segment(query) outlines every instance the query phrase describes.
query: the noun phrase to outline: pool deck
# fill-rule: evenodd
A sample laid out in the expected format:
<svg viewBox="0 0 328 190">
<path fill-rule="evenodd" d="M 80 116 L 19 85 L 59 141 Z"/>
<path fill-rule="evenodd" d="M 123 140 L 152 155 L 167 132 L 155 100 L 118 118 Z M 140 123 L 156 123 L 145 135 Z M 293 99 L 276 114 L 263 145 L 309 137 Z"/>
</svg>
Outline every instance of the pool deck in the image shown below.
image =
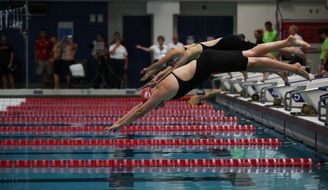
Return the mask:
<svg viewBox="0 0 328 190">
<path fill-rule="evenodd" d="M 297 116 L 293 115 L 286 111 L 282 108 L 275 108 L 269 105 L 256 102 L 251 102 L 250 99 L 246 99 L 241 97 L 237 97 L 234 95 L 226 94 L 222 93 L 222 94 L 217 95 L 215 101 L 220 104 L 226 106 L 233 111 L 238 113 L 246 117 L 262 124 L 299 142 L 304 144 L 313 149 L 318 153 L 327 156 L 328 154 L 328 127 L 325 127 L 323 123 L 319 121 L 315 116 L 311 117 L 305 116 Z M 295 112 L 300 111 L 296 109 Z"/>
</svg>

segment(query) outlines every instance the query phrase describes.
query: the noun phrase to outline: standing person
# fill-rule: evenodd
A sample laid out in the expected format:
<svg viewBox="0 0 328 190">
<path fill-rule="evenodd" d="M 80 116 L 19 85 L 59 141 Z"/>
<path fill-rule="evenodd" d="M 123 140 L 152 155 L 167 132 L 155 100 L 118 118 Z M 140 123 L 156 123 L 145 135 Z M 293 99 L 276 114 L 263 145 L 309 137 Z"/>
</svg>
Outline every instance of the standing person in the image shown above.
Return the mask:
<svg viewBox="0 0 328 190">
<path fill-rule="evenodd" d="M 297 53 L 293 53 L 295 54 L 290 55 L 289 62 L 290 64 L 297 63 L 297 62 L 301 64 L 301 65 L 305 65 L 306 61 L 306 60 L 305 56 L 301 56 L 301 55 Z M 298 33 L 298 27 L 295 25 L 290 25 L 289 28 L 288 32 L 290 36 L 291 35 L 295 37 L 295 38 L 299 40 L 303 40 L 303 39 Z M 302 55 L 304 55 L 304 51 L 300 45 L 299 48 L 298 46 L 300 52 L 301 51 Z"/>
<path fill-rule="evenodd" d="M 54 83 L 54 87 L 55 89 L 59 89 L 60 87 L 60 78 L 63 68 L 63 63 L 61 58 L 62 54 L 62 43 L 56 39 L 53 38 L 52 42 L 53 44 L 53 46 L 51 54 L 50 62 L 52 63 L 53 67 L 53 71 L 54 71 L 53 75 Z"/>
<path fill-rule="evenodd" d="M 263 41 L 263 37 L 264 31 L 262 29 L 258 29 L 254 31 L 254 37 L 256 41 L 255 40 L 255 44 L 259 44 L 264 43 Z"/>
<path fill-rule="evenodd" d="M 293 35 L 296 39 L 300 40 L 304 40 L 303 39 L 298 33 L 298 27 L 295 25 L 290 25 L 288 31 L 289 35 Z"/>
<path fill-rule="evenodd" d="M 136 46 L 137 49 L 140 49 L 144 51 L 152 53 L 153 57 L 153 62 L 157 62 L 160 59 L 165 56 L 165 55 L 168 51 L 168 47 L 164 44 L 165 40 L 164 36 L 161 35 L 157 37 L 157 41 L 158 43 L 151 46 L 147 48 L 139 45 Z"/>
<path fill-rule="evenodd" d="M 96 36 L 96 40 L 93 41 L 92 44 L 93 45 L 92 54 L 95 58 L 99 60 L 103 58 L 104 54 L 107 54 L 107 49 L 108 47 L 103 36 L 99 34 Z"/>
<path fill-rule="evenodd" d="M 273 25 L 271 21 L 267 21 L 266 23 L 265 21 L 265 27 L 266 31 L 264 32 L 263 41 L 265 43 L 272 42 L 276 41 L 278 37 L 278 33 L 277 31 L 273 29 Z M 271 73 L 264 73 L 262 81 L 263 81 L 267 80 L 270 74 Z M 276 52 L 270 52 L 270 54 L 276 58 L 278 57 L 278 53 Z"/>
<path fill-rule="evenodd" d="M 183 43 L 179 42 L 179 36 L 178 35 L 174 35 L 172 39 L 172 42 L 168 44 L 168 51 L 169 51 L 177 47 L 183 47 L 184 46 Z"/>
<path fill-rule="evenodd" d="M 120 36 L 118 36 L 114 38 L 114 42 L 109 48 L 110 59 L 109 62 L 111 66 L 115 76 L 113 77 L 115 82 L 114 83 L 114 88 L 118 88 L 127 87 L 127 79 L 128 59 L 128 53 L 125 47 L 122 45 Z"/>
<path fill-rule="evenodd" d="M 97 74 L 95 79 L 94 88 L 98 88 L 103 87 L 108 88 L 113 86 L 113 77 L 109 69 L 109 56 L 108 47 L 107 43 L 104 38 L 101 34 L 97 34 L 96 40 L 94 40 L 92 44 L 93 48 L 92 50 L 92 54 L 98 61 L 98 67 Z"/>
<path fill-rule="evenodd" d="M 14 79 L 13 74 L 11 70 L 14 65 L 14 53 L 13 49 L 9 44 L 8 38 L 7 35 L 3 34 L 1 38 L 0 51 L 0 74 L 2 74 L 3 89 L 4 88 L 8 88 L 8 79 L 10 88 L 14 88 Z"/>
<path fill-rule="evenodd" d="M 46 82 L 50 80 L 50 76 L 52 73 L 51 66 L 49 63 L 50 56 L 52 48 L 52 44 L 50 40 L 46 38 L 48 37 L 47 36 L 46 32 L 43 28 L 40 32 L 39 37 L 36 41 L 35 46 L 36 67 L 36 74 L 37 74 L 40 85 L 45 87 Z"/>
<path fill-rule="evenodd" d="M 66 77 L 67 84 L 68 88 L 70 88 L 72 84 L 71 83 L 71 73 L 69 67 L 71 65 L 75 64 L 75 56 L 77 51 L 78 45 L 75 43 L 72 35 L 69 35 L 65 41 L 63 43 L 63 51 L 62 55 L 63 65 L 63 72 Z"/>
<path fill-rule="evenodd" d="M 265 43 L 272 42 L 276 41 L 278 37 L 278 33 L 277 31 L 273 29 L 273 26 L 271 22 L 269 21 L 265 22 L 265 24 L 266 32 L 264 32 L 263 41 Z"/>
<path fill-rule="evenodd" d="M 319 32 L 320 37 L 323 41 L 323 42 L 320 49 L 320 60 L 321 64 L 320 69 L 317 74 L 318 77 L 321 77 L 327 74 L 328 72 L 328 29 L 320 29 Z"/>
</svg>

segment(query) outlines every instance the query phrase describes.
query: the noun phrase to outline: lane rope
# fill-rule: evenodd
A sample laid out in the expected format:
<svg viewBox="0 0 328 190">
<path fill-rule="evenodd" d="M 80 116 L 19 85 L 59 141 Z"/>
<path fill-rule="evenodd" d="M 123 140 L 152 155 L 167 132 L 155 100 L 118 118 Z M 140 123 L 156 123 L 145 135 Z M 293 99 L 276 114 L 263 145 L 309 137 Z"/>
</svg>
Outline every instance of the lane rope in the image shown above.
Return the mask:
<svg viewBox="0 0 328 190">
<path fill-rule="evenodd" d="M 132 159 L 115 159 L 101 160 L 97 159 L 77 160 L 72 159 L 70 160 L 0 160 L 0 168 L 36 168 L 40 167 L 45 168 L 70 168 L 101 167 L 110 167 L 114 168 L 135 167 L 311 167 L 313 163 L 311 158 L 267 158 L 263 159 L 253 158 L 247 159 L 173 159 L 142 159 L 138 160 Z"/>
</svg>

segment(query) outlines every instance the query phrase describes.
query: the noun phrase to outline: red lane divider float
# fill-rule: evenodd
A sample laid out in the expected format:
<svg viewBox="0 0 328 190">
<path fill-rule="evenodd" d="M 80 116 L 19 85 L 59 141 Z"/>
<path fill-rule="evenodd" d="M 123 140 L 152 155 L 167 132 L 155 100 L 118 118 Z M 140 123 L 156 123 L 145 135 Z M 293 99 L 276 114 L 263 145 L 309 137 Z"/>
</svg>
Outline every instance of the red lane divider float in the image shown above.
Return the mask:
<svg viewBox="0 0 328 190">
<path fill-rule="evenodd" d="M 252 146 L 257 145 L 280 145 L 279 139 L 275 138 L 266 138 L 268 139 L 260 138 L 253 138 L 251 139 L 84 139 L 30 139 L 32 140 L 24 139 L 10 139 L 0 140 L 0 145 L 3 146 L 65 146 L 76 146 L 74 145 L 83 146 L 106 146 L 106 145 L 110 146 L 114 145 L 121 146 L 119 145 L 126 146 L 151 145 L 151 146 L 155 145 L 164 146 L 170 145 L 174 146 L 185 145 L 191 145 L 193 146 L 198 145 L 202 146 L 207 145 L 248 145 Z"/>
<path fill-rule="evenodd" d="M 66 97 L 55 97 L 51 98 L 47 97 L 43 97 L 41 98 L 27 98 L 25 99 L 25 103 L 32 104 L 38 104 L 42 103 L 47 104 L 66 103 L 77 103 L 81 104 L 92 103 L 99 103 L 118 102 L 139 102 L 143 99 L 140 97 L 123 97 L 125 98 L 119 97 L 98 97 L 94 98 L 90 97 L 76 97 L 72 98 Z M 189 100 L 191 96 L 185 96 L 179 99 L 169 101 L 169 103 L 184 103 L 184 102 L 180 100 Z"/>
<path fill-rule="evenodd" d="M 168 126 L 138 126 L 134 125 L 132 126 L 127 126 L 121 129 L 120 132 L 125 133 L 129 132 L 146 131 L 177 131 L 196 132 L 200 131 L 204 132 L 209 131 L 220 131 L 218 132 L 227 131 L 250 132 L 253 132 L 257 129 L 252 125 L 234 125 L 212 126 L 172 126 L 174 125 Z M 30 132 L 28 133 L 35 132 L 69 132 L 67 131 L 76 132 L 103 132 L 107 126 L 6 126 L 4 127 L 0 127 L 0 133 L 6 133 L 11 132 L 9 133 Z"/>
<path fill-rule="evenodd" d="M 77 173 L 81 174 L 82 173 L 95 173 L 99 174 L 101 173 L 105 174 L 120 173 L 148 173 L 159 172 L 163 173 L 168 172 L 170 173 L 175 172 L 175 173 L 179 172 L 208 173 L 294 173 L 292 174 L 298 173 L 311 172 L 312 167 L 127 167 L 123 168 L 113 167 L 86 167 L 78 168 L 80 167 L 72 168 L 25 168 L 19 167 L 21 168 L 0 168 L 0 173 L 10 173 L 8 174 L 19 173 L 19 174 L 26 173 L 30 174 L 33 173 L 40 173 L 44 174 L 49 173 L 56 173 L 54 174 L 63 173 Z"/>
<path fill-rule="evenodd" d="M 58 111 L 58 108 L 66 110 L 71 109 L 82 109 L 89 108 L 93 110 L 98 109 L 107 109 L 114 108 L 120 110 L 128 110 L 132 107 L 138 103 L 132 104 L 127 104 L 124 102 L 120 103 L 116 102 L 109 102 L 105 104 L 95 104 L 85 105 L 81 104 L 71 105 L 68 103 L 63 105 L 57 104 L 55 103 L 50 105 L 44 104 L 27 105 L 13 106 L 8 106 L 7 109 L 10 110 L 36 110 L 40 109 L 45 110 L 53 110 L 57 109 Z M 199 110 L 215 110 L 212 106 L 204 104 L 200 106 L 194 107 L 191 106 L 186 104 L 166 104 L 165 106 L 160 109 L 167 110 L 184 110 L 188 109 Z"/>
<path fill-rule="evenodd" d="M 48 116 L 46 115 L 53 116 L 68 116 L 66 115 L 75 116 L 84 116 L 82 115 L 90 116 L 94 115 L 99 116 L 99 115 L 108 116 L 120 116 L 124 114 L 125 113 L 124 111 L 114 110 L 93 110 L 85 109 L 83 110 L 14 110 L 6 111 L 1 113 L 2 116 L 15 116 L 13 115 L 20 116 Z M 212 117 L 217 116 L 224 116 L 225 112 L 222 110 L 163 110 L 157 109 L 146 115 L 149 116 L 159 117 L 166 116 L 180 116 L 178 117 L 184 116 L 201 117 L 208 116 Z"/>
<path fill-rule="evenodd" d="M 271 158 L 264 159 L 177 159 L 173 160 L 167 159 L 149 159 L 151 160 L 144 159 L 138 160 L 132 159 L 98 160 L 31 160 L 0 160 L 0 168 L 63 168 L 67 168 L 100 167 L 110 167 L 114 168 L 122 167 L 120 168 L 129 167 L 311 167 L 313 163 L 311 158 L 285 158 L 281 159 Z"/>
<path fill-rule="evenodd" d="M 91 122 L 112 122 L 116 121 L 120 118 L 118 117 L 68 117 L 70 116 L 64 117 L 19 117 L 13 116 L 15 117 L 8 117 L 0 118 L 0 122 L 9 123 L 23 123 L 21 122 L 28 123 L 32 122 L 43 123 L 48 123 L 57 122 L 55 123 L 78 122 L 84 123 Z M 238 117 L 234 116 L 235 117 L 145 117 L 138 120 L 137 122 L 215 122 L 219 121 L 228 122 L 237 122 L 239 121 Z"/>
</svg>

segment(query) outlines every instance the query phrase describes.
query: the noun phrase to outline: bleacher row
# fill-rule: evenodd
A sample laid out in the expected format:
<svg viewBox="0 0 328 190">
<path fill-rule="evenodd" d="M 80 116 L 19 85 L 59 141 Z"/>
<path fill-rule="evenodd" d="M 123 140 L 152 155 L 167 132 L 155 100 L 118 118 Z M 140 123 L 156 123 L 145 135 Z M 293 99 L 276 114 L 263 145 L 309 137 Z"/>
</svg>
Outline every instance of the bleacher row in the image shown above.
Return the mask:
<svg viewBox="0 0 328 190">
<path fill-rule="evenodd" d="M 240 99 L 246 101 L 267 106 L 268 107 L 287 113 L 302 117 L 305 116 L 309 120 L 327 126 L 328 122 L 328 78 L 320 78 L 316 79 L 311 75 L 312 80 L 309 81 L 302 77 L 297 75 L 292 75 L 288 77 L 289 81 L 289 85 L 285 85 L 284 81 L 276 74 L 271 74 L 266 81 L 262 82 L 263 74 L 261 73 L 249 73 L 246 81 L 241 73 L 235 72 L 230 75 L 225 73 L 216 75 L 212 82 L 212 86 L 215 88 L 220 87 L 228 96 L 232 96 Z"/>
</svg>

